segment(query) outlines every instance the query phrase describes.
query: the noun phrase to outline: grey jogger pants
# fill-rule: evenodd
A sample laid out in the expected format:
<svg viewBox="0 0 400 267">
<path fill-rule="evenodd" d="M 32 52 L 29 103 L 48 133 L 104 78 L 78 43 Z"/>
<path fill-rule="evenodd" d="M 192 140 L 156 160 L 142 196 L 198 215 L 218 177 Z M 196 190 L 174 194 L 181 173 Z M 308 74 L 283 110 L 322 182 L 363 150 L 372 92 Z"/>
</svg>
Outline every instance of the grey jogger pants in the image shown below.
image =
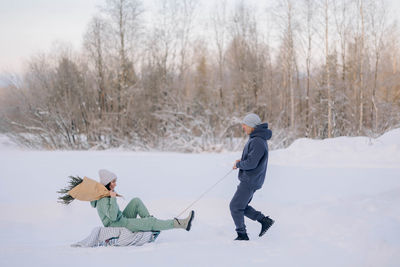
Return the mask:
<svg viewBox="0 0 400 267">
<path fill-rule="evenodd" d="M 252 220 L 260 220 L 265 216 L 261 212 L 256 210 L 248 204 L 251 202 L 251 201 L 254 194 L 257 189 L 253 189 L 248 185 L 242 182 L 238 185 L 237 190 L 232 199 L 230 203 L 230 207 L 231 215 L 235 224 L 237 233 L 246 233 L 246 227 L 244 221 L 244 215 Z"/>
</svg>

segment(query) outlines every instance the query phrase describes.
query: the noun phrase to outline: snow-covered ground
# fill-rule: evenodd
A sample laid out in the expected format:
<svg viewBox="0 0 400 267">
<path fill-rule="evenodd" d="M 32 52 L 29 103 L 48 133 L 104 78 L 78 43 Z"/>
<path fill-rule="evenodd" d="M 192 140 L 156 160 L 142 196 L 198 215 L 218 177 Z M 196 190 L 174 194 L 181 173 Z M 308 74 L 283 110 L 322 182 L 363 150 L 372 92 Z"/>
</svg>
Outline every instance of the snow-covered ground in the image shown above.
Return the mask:
<svg viewBox="0 0 400 267">
<path fill-rule="evenodd" d="M 325 266 L 400 266 L 400 128 L 389 132 L 377 139 L 343 137 L 319 141 L 303 139 L 298 140 L 286 149 L 271 152 L 265 186 L 254 195 L 252 205 L 274 218 L 276 222 L 263 238 L 258 237 L 260 224 L 247 220 L 250 242 L 234 242 L 235 232 L 228 205 L 237 185 L 236 170 L 194 206 L 196 217 L 191 231 L 174 230 L 164 231 L 155 242 L 141 247 L 73 248 L 69 245 L 86 237 L 94 227 L 101 224 L 96 212 L 87 202 L 74 201 L 69 207 L 58 204 L 56 191 L 65 186 L 69 175 L 87 176 L 97 179 L 97 169 L 104 168 L 112 170 L 119 176 L 117 191 L 125 196 L 126 200 L 118 200 L 122 210 L 131 197 L 140 197 L 146 204 L 153 215 L 163 219 L 173 218 L 209 187 L 229 171 L 234 160 L 240 157 L 240 153 L 211 154 L 147 153 L 112 151 L 90 151 L 86 152 L 66 151 L 28 151 L 15 148 L 3 135 L 0 140 L 0 266 L 204 266 Z"/>
</svg>

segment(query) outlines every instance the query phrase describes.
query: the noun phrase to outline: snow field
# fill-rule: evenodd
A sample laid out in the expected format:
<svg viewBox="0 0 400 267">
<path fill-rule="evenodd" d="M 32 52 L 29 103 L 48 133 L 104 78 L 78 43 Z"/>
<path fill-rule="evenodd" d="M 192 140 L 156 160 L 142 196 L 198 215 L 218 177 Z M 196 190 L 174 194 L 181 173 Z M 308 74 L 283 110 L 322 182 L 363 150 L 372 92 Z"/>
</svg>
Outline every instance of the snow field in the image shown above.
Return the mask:
<svg viewBox="0 0 400 267">
<path fill-rule="evenodd" d="M 85 238 L 94 227 L 101 224 L 95 209 L 85 202 L 74 201 L 69 207 L 56 203 L 58 189 L 65 186 L 69 175 L 86 176 L 97 179 L 97 171 L 101 168 L 110 169 L 119 176 L 116 190 L 126 198 L 117 200 L 122 210 L 132 197 L 140 197 L 153 215 L 161 219 L 168 219 L 177 215 L 214 183 L 229 171 L 235 159 L 240 158 L 240 152 L 217 154 L 187 154 L 156 152 L 96 151 L 27 151 L 16 148 L 5 138 L 1 136 L 0 155 L 0 266 L 107 266 L 111 265 L 126 266 L 345 266 L 400 266 L 400 128 L 375 139 L 360 137 L 344 137 L 326 140 L 314 140 L 300 139 L 285 150 L 271 151 L 266 181 L 263 188 L 254 195 L 251 205 L 277 221 L 264 237 L 258 238 L 260 224 L 246 219 L 250 242 L 234 242 L 234 225 L 229 212 L 229 203 L 238 183 L 236 171 L 232 173 L 193 207 L 196 215 L 191 231 L 173 230 L 163 231 L 156 242 L 142 247 L 106 248 L 71 248 L 70 244 Z"/>
</svg>

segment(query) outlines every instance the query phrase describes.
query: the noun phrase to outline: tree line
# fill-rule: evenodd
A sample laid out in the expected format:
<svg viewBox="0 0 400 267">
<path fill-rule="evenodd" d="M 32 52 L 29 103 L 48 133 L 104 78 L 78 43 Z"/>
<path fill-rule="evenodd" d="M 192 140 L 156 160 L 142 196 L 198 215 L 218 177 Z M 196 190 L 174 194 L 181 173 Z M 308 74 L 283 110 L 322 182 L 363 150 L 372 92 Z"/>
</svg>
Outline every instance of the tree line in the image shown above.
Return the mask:
<svg viewBox="0 0 400 267">
<path fill-rule="evenodd" d="M 0 92 L 0 130 L 26 146 L 49 149 L 101 149 L 115 147 L 143 150 L 194 151 L 218 151 L 239 149 L 245 139 L 238 124 L 246 113 L 255 112 L 273 129 L 272 149 L 285 147 L 298 137 L 321 138 L 362 135 L 375 136 L 400 125 L 400 79 L 398 64 L 400 58 L 398 26 L 389 14 L 390 6 L 384 1 L 360 0 L 289 0 L 271 1 L 271 6 L 260 8 L 243 1 L 230 2 L 218 1 L 206 12 L 199 1 L 191 0 L 158 0 L 154 9 L 146 10 L 141 0 L 107 0 L 90 22 L 83 37 L 83 46 L 78 52 L 66 44 L 55 45 L 54 51 L 33 56 L 29 61 L 22 76 L 11 80 Z"/>
</svg>

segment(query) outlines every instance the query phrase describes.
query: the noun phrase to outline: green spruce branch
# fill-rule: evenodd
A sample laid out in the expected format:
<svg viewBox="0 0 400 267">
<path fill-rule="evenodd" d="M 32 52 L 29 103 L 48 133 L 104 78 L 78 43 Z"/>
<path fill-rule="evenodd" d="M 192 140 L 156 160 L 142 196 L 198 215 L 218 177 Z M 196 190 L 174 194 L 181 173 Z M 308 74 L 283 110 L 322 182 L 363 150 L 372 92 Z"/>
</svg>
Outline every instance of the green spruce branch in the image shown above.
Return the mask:
<svg viewBox="0 0 400 267">
<path fill-rule="evenodd" d="M 78 176 L 74 177 L 75 176 L 69 176 L 70 179 L 67 187 L 56 192 L 62 195 L 59 197 L 58 198 L 58 202 L 66 205 L 70 204 L 74 199 L 73 197 L 68 194 L 69 191 L 81 183 L 82 183 L 83 179 Z"/>
</svg>

